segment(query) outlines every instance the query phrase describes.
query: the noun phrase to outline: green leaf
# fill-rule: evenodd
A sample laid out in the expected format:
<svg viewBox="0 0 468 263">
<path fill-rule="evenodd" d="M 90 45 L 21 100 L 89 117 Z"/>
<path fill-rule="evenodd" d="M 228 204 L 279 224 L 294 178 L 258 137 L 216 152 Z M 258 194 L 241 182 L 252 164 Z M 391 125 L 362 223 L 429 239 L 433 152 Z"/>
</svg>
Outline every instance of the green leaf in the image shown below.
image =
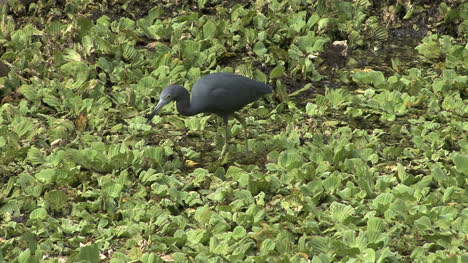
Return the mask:
<svg viewBox="0 0 468 263">
<path fill-rule="evenodd" d="M 337 221 L 342 223 L 349 218 L 354 215 L 355 211 L 353 207 L 339 203 L 335 202 L 333 202 L 330 206 L 330 213 L 331 217 Z"/>
<path fill-rule="evenodd" d="M 324 46 L 327 41 L 323 38 L 315 35 L 314 31 L 309 31 L 306 35 L 298 38 L 296 43 L 299 48 L 304 52 L 311 54 L 313 54 L 319 51 L 322 51 Z"/>
<path fill-rule="evenodd" d="M 58 107 L 58 108 L 62 106 L 63 104 L 63 102 L 57 97 L 50 94 L 45 94 L 43 97 L 43 101 L 50 106 L 54 107 Z"/>
<path fill-rule="evenodd" d="M 19 92 L 27 99 L 33 102 L 39 102 L 40 100 L 40 95 L 39 95 L 36 87 L 29 85 L 21 85 L 19 89 Z"/>
<path fill-rule="evenodd" d="M 379 209 L 385 211 L 392 202 L 394 199 L 394 198 L 393 194 L 389 193 L 382 193 L 376 197 L 372 202 L 373 206 L 377 209 Z"/>
<path fill-rule="evenodd" d="M 372 248 L 368 248 L 362 251 L 362 257 L 364 260 L 364 262 L 376 262 L 376 254 L 375 250 L 371 249 Z"/>
<path fill-rule="evenodd" d="M 154 161 L 154 164 L 162 165 L 165 157 L 164 150 L 162 147 L 150 147 L 145 149 L 144 154 L 145 157 L 150 158 Z M 148 181 L 148 179 L 143 180 L 146 181 Z M 150 171 L 149 169 L 148 172 Z"/>
<path fill-rule="evenodd" d="M 33 210 L 30 215 L 30 219 L 35 220 L 33 219 L 41 220 L 45 220 L 47 218 L 48 214 L 45 208 L 38 208 L 34 210 Z"/>
<path fill-rule="evenodd" d="M 20 209 L 20 208 L 17 203 L 13 200 L 11 200 L 1 206 L 0 209 L 0 213 L 1 215 L 6 214 L 10 214 L 10 215 L 14 213 L 19 213 Z"/>
<path fill-rule="evenodd" d="M 309 29 L 315 25 L 320 19 L 320 17 L 316 14 L 314 12 L 314 14 L 310 16 L 307 22 L 307 26 Z"/>
<path fill-rule="evenodd" d="M 267 54 L 268 51 L 265 46 L 263 42 L 257 42 L 254 47 L 253 50 L 255 54 L 259 56 L 263 56 L 263 55 Z"/>
<path fill-rule="evenodd" d="M 438 35 L 436 34 L 431 34 L 423 39 L 421 44 L 420 44 L 415 48 L 420 54 L 429 59 L 438 59 L 441 55 L 441 50 L 439 42 Z"/>
<path fill-rule="evenodd" d="M 430 218 L 426 216 L 422 216 L 414 222 L 416 227 L 417 227 L 421 230 L 425 231 L 429 231 L 432 230 L 433 227 L 432 226 L 431 220 Z"/>
<path fill-rule="evenodd" d="M 233 231 L 233 237 L 237 239 L 238 239 L 242 238 L 246 236 L 247 232 L 245 228 L 241 226 L 236 226 Z"/>
<path fill-rule="evenodd" d="M 212 20 L 208 20 L 203 26 L 203 34 L 205 39 L 212 39 L 216 34 L 216 29 L 217 29 L 216 25 Z"/>
<path fill-rule="evenodd" d="M 207 206 L 202 206 L 204 207 L 199 207 L 195 212 L 194 218 L 200 223 L 208 223 L 213 213 Z"/>
<path fill-rule="evenodd" d="M 116 183 L 112 182 L 108 182 L 110 183 L 105 184 L 103 188 L 103 189 L 108 195 L 109 196 L 113 198 L 119 198 L 121 194 L 123 187 L 123 185 L 121 184 Z"/>
<path fill-rule="evenodd" d="M 31 251 L 28 247 L 27 249 L 20 253 L 18 257 L 18 262 L 21 263 L 27 263 L 34 262 L 33 257 L 31 255 Z"/>
<path fill-rule="evenodd" d="M 72 49 L 65 49 L 65 53 L 63 57 L 66 61 L 71 62 L 80 62 L 82 61 L 82 57 L 81 56 L 76 50 Z"/>
<path fill-rule="evenodd" d="M 92 263 L 99 263 L 100 261 L 99 250 L 96 244 L 92 244 L 84 247 L 81 247 L 79 251 L 79 257 L 81 261 Z"/>
<path fill-rule="evenodd" d="M 139 260 L 142 262 L 140 263 L 160 263 L 161 261 L 161 257 L 155 254 L 151 253 L 144 253 Z M 113 260 L 109 261 L 112 262 L 112 261 Z"/>
<path fill-rule="evenodd" d="M 456 169 L 463 173 L 468 175 L 468 155 L 464 155 L 458 153 L 454 155 L 453 160 L 455 164 Z"/>
<path fill-rule="evenodd" d="M 274 250 L 276 246 L 275 242 L 273 240 L 269 239 L 265 239 L 261 244 L 260 251 L 263 255 L 270 253 L 270 251 Z"/>
<path fill-rule="evenodd" d="M 323 114 L 322 113 L 322 112 L 318 106 L 317 104 L 309 103 L 307 103 L 306 108 L 306 113 L 311 116 L 315 116 Z M 323 110 L 323 107 L 322 108 Z"/>
<path fill-rule="evenodd" d="M 397 169 L 398 177 L 403 184 L 407 183 L 407 182 L 410 178 L 406 172 L 405 168 L 399 162 L 397 165 Z"/>
<path fill-rule="evenodd" d="M 257 69 L 254 72 L 254 79 L 258 80 L 259 81 L 264 83 L 267 82 L 267 78 L 266 74 L 265 74 L 261 71 Z"/>
<path fill-rule="evenodd" d="M 370 231 L 383 232 L 385 229 L 385 223 L 383 219 L 375 217 L 372 217 L 368 219 L 367 224 L 367 230 Z"/>
<path fill-rule="evenodd" d="M 230 179 L 239 183 L 241 187 L 247 187 L 250 181 L 250 175 L 245 171 L 241 168 L 234 166 L 230 166 L 227 171 L 225 177 L 227 178 L 225 179 Z"/>
<path fill-rule="evenodd" d="M 31 163 L 35 165 L 43 163 L 45 161 L 44 159 L 44 155 L 40 150 L 40 149 L 35 147 L 31 147 L 28 152 L 28 159 Z"/>
<path fill-rule="evenodd" d="M 56 171 L 55 169 L 47 168 L 49 169 L 44 169 L 39 172 L 40 173 L 35 174 L 35 178 L 39 181 L 46 184 L 53 183 L 56 179 Z"/>
<path fill-rule="evenodd" d="M 25 139 L 34 134 L 35 130 L 35 127 L 29 118 L 23 118 L 21 117 L 14 121 L 10 127 L 12 131 L 16 133 L 20 138 Z"/>
<path fill-rule="evenodd" d="M 302 165 L 303 161 L 302 162 L 302 158 L 300 155 L 296 150 L 289 150 L 281 152 L 278 158 L 278 165 L 286 169 L 286 170 L 290 170 L 294 168 L 297 168 Z"/>
<path fill-rule="evenodd" d="M 77 29 L 80 37 L 82 37 L 84 36 L 90 31 L 94 24 L 93 21 L 89 18 L 85 16 L 78 16 L 77 19 Z M 102 21 L 104 17 L 101 17 L 100 21 Z"/>
<path fill-rule="evenodd" d="M 137 50 L 136 50 L 134 46 L 128 43 L 127 43 L 123 45 L 123 56 L 127 61 L 131 61 L 137 58 L 138 56 Z"/>
<path fill-rule="evenodd" d="M 52 209 L 57 210 L 62 209 L 67 203 L 68 198 L 67 194 L 63 191 L 59 190 L 54 190 L 47 192 L 44 196 L 44 197 L 47 203 Z"/>
<path fill-rule="evenodd" d="M 328 89 L 327 87 L 325 94 L 325 98 L 328 102 L 328 105 L 338 108 L 339 107 L 349 104 L 349 99 L 350 101 L 351 96 L 347 90 L 341 89 Z"/>
<path fill-rule="evenodd" d="M 379 87 L 385 84 L 385 77 L 383 73 L 384 72 L 376 71 L 361 71 L 354 73 L 352 76 L 353 81 L 354 81 L 359 85 L 361 86 L 372 85 L 375 87 Z"/>
<path fill-rule="evenodd" d="M 297 60 L 301 57 L 305 55 L 304 54 L 301 50 L 300 48 L 293 44 L 293 46 L 292 44 L 288 50 L 288 53 L 289 57 L 293 60 Z"/>
<path fill-rule="evenodd" d="M 198 229 L 191 229 L 187 231 L 187 241 L 192 244 L 200 244 L 208 239 L 208 234 L 206 230 Z"/>
<path fill-rule="evenodd" d="M 270 79 L 272 79 L 282 77 L 285 71 L 285 67 L 283 65 L 279 65 L 275 67 L 270 73 Z"/>
<path fill-rule="evenodd" d="M 94 46 L 93 38 L 89 36 L 84 36 L 82 40 L 83 48 L 83 49 L 87 56 L 91 55 L 91 51 Z"/>
<path fill-rule="evenodd" d="M 185 125 L 189 130 L 196 131 L 203 131 L 211 117 L 209 115 L 207 116 L 199 117 L 199 116 L 191 118 L 185 118 L 184 121 Z"/>
<path fill-rule="evenodd" d="M 318 22 L 318 29 L 321 30 L 325 29 L 330 23 L 330 19 L 328 18 L 321 18 Z"/>
</svg>

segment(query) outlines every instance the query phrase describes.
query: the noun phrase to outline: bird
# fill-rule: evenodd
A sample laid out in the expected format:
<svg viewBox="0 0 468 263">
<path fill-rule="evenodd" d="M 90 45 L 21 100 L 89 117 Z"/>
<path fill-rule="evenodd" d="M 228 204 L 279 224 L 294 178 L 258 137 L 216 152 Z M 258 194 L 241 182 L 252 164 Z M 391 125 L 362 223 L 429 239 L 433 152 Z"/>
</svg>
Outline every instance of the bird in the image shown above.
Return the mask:
<svg viewBox="0 0 468 263">
<path fill-rule="evenodd" d="M 218 161 L 224 158 L 228 148 L 228 143 L 230 135 L 230 130 L 228 124 L 229 119 L 233 117 L 240 122 L 245 131 L 245 137 L 247 152 L 248 148 L 247 141 L 248 133 L 245 121 L 236 112 L 245 106 L 257 100 L 263 96 L 273 92 L 273 89 L 268 85 L 241 75 L 223 72 L 219 72 L 206 75 L 202 77 L 193 85 L 191 97 L 189 92 L 183 87 L 176 84 L 172 84 L 163 89 L 159 97 L 159 102 L 147 117 L 147 123 L 150 123 L 154 116 L 166 105 L 175 100 L 177 111 L 184 116 L 191 116 L 202 113 L 208 113 L 218 115 L 223 119 L 225 128 L 225 141 Z"/>
</svg>

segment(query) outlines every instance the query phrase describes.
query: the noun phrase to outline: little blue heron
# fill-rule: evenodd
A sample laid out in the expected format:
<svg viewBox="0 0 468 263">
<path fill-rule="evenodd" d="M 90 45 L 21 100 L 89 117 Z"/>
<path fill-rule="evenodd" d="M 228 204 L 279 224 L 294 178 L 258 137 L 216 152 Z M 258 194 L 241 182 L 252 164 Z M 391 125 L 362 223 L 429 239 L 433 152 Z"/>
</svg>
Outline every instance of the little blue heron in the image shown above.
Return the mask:
<svg viewBox="0 0 468 263">
<path fill-rule="evenodd" d="M 247 142 L 247 128 L 244 121 L 235 111 L 239 110 L 248 104 L 255 101 L 264 95 L 272 92 L 272 88 L 264 83 L 236 74 L 219 72 L 207 75 L 199 79 L 192 88 L 192 97 L 190 100 L 190 95 L 188 91 L 180 85 L 174 84 L 168 86 L 161 91 L 159 102 L 148 117 L 148 122 L 166 105 L 172 101 L 176 101 L 176 106 L 179 113 L 185 116 L 190 116 L 202 113 L 213 113 L 218 115 L 223 119 L 225 127 L 225 142 L 219 159 L 223 158 L 227 150 L 230 131 L 228 124 L 228 119 L 232 116 L 238 120 L 244 128 L 246 136 L 246 144 Z"/>
</svg>

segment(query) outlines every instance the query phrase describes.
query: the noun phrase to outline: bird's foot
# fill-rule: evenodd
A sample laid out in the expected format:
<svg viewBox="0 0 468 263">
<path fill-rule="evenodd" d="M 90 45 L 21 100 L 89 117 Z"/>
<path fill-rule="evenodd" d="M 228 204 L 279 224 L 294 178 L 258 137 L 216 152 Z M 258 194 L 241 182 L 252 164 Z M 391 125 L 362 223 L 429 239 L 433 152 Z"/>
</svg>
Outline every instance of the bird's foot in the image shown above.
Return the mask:
<svg viewBox="0 0 468 263">
<path fill-rule="evenodd" d="M 223 145 L 222 150 L 220 156 L 218 159 L 219 160 L 223 159 L 228 152 L 228 144 L 227 142 Z"/>
<path fill-rule="evenodd" d="M 221 153 L 219 157 L 215 163 L 213 165 L 217 166 L 221 166 L 227 163 L 229 158 L 228 148 L 228 144 L 226 142 L 223 146 Z"/>
<path fill-rule="evenodd" d="M 206 170 L 207 169 L 211 172 L 213 172 L 217 170 L 219 168 L 223 166 L 227 163 L 228 163 L 229 158 L 229 154 L 228 153 L 224 153 L 226 154 L 222 155 L 215 161 L 206 166 Z"/>
<path fill-rule="evenodd" d="M 223 149 L 223 150 L 219 158 L 217 159 L 216 164 L 216 165 L 220 166 L 226 164 L 228 161 L 229 157 L 229 153 Z"/>
</svg>

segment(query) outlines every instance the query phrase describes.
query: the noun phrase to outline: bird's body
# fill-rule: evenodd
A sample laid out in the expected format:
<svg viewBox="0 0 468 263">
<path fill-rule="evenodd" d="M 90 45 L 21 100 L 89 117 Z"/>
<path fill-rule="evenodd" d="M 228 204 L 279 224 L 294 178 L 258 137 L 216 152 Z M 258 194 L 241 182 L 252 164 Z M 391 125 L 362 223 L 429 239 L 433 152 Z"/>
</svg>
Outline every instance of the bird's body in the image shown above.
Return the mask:
<svg viewBox="0 0 468 263">
<path fill-rule="evenodd" d="M 229 117 L 234 116 L 245 126 L 241 118 L 234 113 L 248 104 L 257 100 L 264 95 L 272 92 L 272 88 L 264 83 L 239 75 L 221 72 L 207 75 L 199 79 L 192 88 L 192 95 L 191 99 L 188 91 L 181 86 L 174 84 L 167 87 L 160 93 L 160 100 L 158 104 L 148 117 L 148 122 L 167 104 L 172 101 L 176 101 L 178 111 L 181 115 L 190 116 L 202 113 L 211 113 L 216 114 L 223 118 L 226 126 L 226 141 L 221 155 L 225 154 L 229 133 L 227 124 Z"/>
<path fill-rule="evenodd" d="M 191 106 L 199 112 L 213 113 L 223 117 L 227 115 L 231 115 L 242 108 L 246 105 L 258 99 L 264 95 L 272 92 L 272 88 L 263 83 L 238 75 L 220 72 L 207 75 L 198 80 L 192 88 L 192 93 Z"/>
</svg>

